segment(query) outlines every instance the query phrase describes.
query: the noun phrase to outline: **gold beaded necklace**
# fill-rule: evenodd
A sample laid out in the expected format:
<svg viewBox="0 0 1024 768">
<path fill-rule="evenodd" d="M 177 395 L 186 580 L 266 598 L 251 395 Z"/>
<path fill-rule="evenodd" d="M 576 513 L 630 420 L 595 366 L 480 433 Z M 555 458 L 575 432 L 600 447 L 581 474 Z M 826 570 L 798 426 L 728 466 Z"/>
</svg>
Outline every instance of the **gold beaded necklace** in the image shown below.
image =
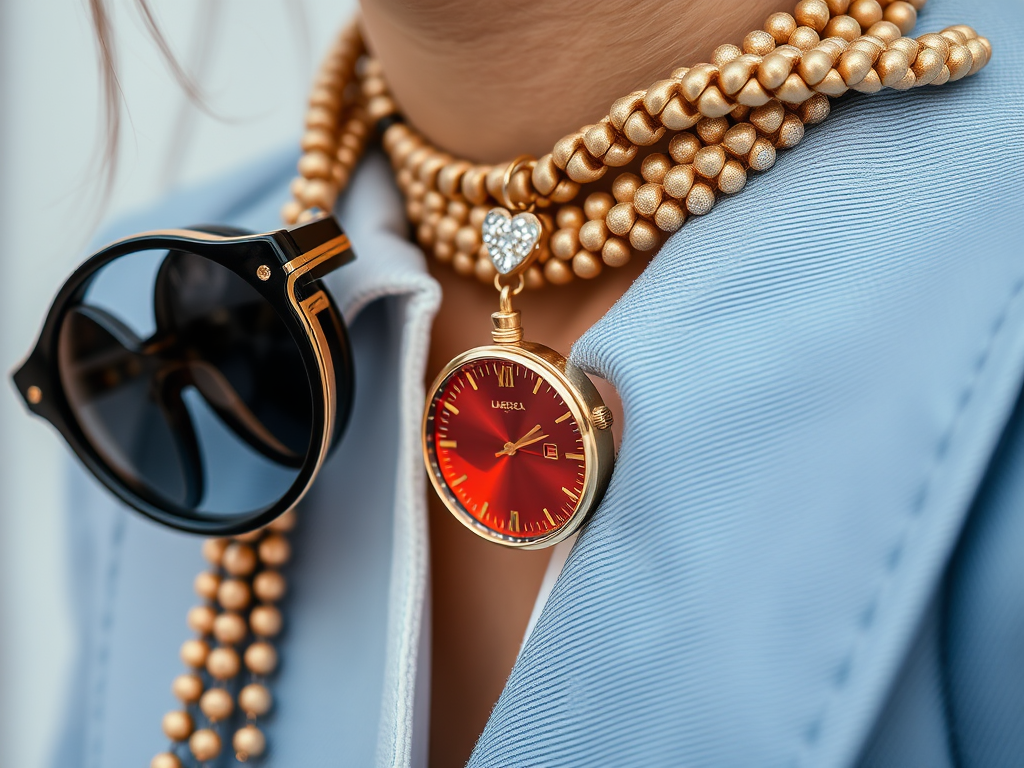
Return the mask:
<svg viewBox="0 0 1024 768">
<path fill-rule="evenodd" d="M 827 118 L 831 100 L 851 90 L 866 93 L 945 84 L 977 73 L 992 57 L 989 41 L 964 24 L 913 39 L 908 37 L 926 0 L 800 0 L 793 14 L 774 13 L 739 46 L 720 45 L 710 63 L 676 69 L 668 78 L 614 101 L 605 118 L 564 137 L 542 158 L 521 157 L 505 165 L 477 165 L 438 150 L 403 120 L 379 62 L 368 56 L 356 21 L 345 27 L 320 67 L 310 96 L 298 173 L 281 216 L 288 225 L 331 210 L 348 181 L 375 125 L 394 168 L 418 242 L 439 261 L 502 291 L 500 312 L 494 314 L 495 342 L 519 345 L 522 332 L 510 298 L 520 290 L 596 277 L 604 267 L 624 266 L 635 253 L 651 253 L 690 217 L 708 214 L 721 196 L 742 191 L 749 173 L 771 169 L 778 150 L 797 146 L 806 128 Z M 277 654 L 270 640 L 282 630 L 282 616 L 274 605 L 285 595 L 285 581 L 279 570 L 291 556 L 287 538 L 295 519 L 292 512 L 262 530 L 230 540 L 207 540 L 202 549 L 213 570 L 199 574 L 194 587 L 205 603 L 188 612 L 188 625 L 198 636 L 182 645 L 181 658 L 190 671 L 176 678 L 171 689 L 184 708 L 167 714 L 162 725 L 172 747 L 154 757 L 150 768 L 181 768 L 184 745 L 200 763 L 215 759 L 221 753 L 221 730 L 238 706 L 248 722 L 231 737 L 236 758 L 242 762 L 265 753 L 266 740 L 257 723 L 272 707 L 266 679 L 277 667 Z M 510 546 L 546 546 L 574 531 L 600 498 L 600 490 L 588 489 L 565 524 L 552 522 L 552 533 L 529 539 L 514 511 L 507 525 L 462 519 L 482 535 Z M 606 482 L 610 467 L 607 408 L 600 406 L 579 415 L 600 444 L 593 457 L 605 461 L 594 473 Z M 444 409 L 447 377 L 466 375 L 476 389 L 470 368 L 457 359 L 435 384 L 424 425 Z M 430 474 L 436 489 L 458 517 L 458 503 L 442 475 Z M 510 456 L 539 439 L 531 434 L 498 453 Z M 594 188 L 612 168 L 637 167 L 618 172 L 607 191 Z M 517 287 L 502 282 L 498 267 L 511 259 L 507 274 L 521 278 Z M 665 151 L 651 151 L 637 164 L 640 148 L 661 145 Z M 565 380 L 568 396 L 588 383 Z M 591 403 L 597 392 L 576 392 L 580 403 Z M 505 220 L 521 222 L 511 240 Z M 559 373 L 539 370 L 538 380 Z"/>
</svg>

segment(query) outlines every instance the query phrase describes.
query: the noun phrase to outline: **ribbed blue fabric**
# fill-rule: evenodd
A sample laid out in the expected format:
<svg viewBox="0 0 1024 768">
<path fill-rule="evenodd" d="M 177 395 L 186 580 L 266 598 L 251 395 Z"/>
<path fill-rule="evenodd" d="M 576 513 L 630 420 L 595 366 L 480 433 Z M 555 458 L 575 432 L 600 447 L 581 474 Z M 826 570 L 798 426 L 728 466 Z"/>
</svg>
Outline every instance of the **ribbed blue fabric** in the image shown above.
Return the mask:
<svg viewBox="0 0 1024 768">
<path fill-rule="evenodd" d="M 962 656 L 986 652 L 966 600 L 932 605 L 993 451 L 1012 411 L 1024 372 L 1024 136 L 1021 126 L 1024 10 L 1019 2 L 933 0 L 921 15 L 918 33 L 967 22 L 992 39 L 996 53 L 990 68 L 970 83 L 843 100 L 832 117 L 744 191 L 673 237 L 630 291 L 572 350 L 575 361 L 613 382 L 623 398 L 625 433 L 608 496 L 575 547 L 472 756 L 472 767 L 577 766 L 803 766 L 896 765 L 1020 766 L 1024 753 L 1020 622 L 1012 669 L 987 664 L 980 679 Z M 1024 586 L 1018 575 L 952 590 L 1022 612 Z M 970 725 L 958 747 L 947 714 Z M 877 720 L 888 698 L 895 731 Z M 939 621 L 951 607 L 967 626 Z M 1013 528 L 1018 556 L 1024 537 L 1019 521 Z M 1020 463 L 1001 469 L 1022 483 Z"/>
</svg>

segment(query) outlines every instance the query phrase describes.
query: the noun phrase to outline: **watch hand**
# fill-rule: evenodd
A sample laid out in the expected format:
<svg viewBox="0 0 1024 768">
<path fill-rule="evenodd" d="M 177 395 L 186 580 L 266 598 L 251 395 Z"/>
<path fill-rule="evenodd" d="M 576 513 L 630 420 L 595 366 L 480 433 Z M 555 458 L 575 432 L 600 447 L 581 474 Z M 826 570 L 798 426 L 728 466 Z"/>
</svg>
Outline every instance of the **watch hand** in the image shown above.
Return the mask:
<svg viewBox="0 0 1024 768">
<path fill-rule="evenodd" d="M 515 444 L 514 448 L 517 450 L 547 438 L 549 437 L 546 433 L 529 440 L 521 441 Z"/>
<path fill-rule="evenodd" d="M 506 442 L 501 451 L 495 453 L 496 458 L 505 455 L 513 455 L 519 448 L 532 443 L 547 436 L 547 435 L 531 440 L 528 439 L 542 428 L 539 424 L 534 427 L 524 436 L 514 443 Z"/>
</svg>

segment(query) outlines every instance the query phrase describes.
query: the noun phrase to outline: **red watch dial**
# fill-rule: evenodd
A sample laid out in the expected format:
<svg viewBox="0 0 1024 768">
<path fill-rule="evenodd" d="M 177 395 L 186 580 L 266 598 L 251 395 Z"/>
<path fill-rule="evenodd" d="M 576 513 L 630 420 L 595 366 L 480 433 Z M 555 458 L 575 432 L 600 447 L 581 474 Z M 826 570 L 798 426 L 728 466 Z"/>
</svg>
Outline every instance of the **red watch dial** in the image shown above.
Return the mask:
<svg viewBox="0 0 1024 768">
<path fill-rule="evenodd" d="M 542 376 L 524 365 L 496 358 L 478 358 L 456 369 L 435 392 L 431 406 L 434 427 L 428 437 L 433 447 L 432 467 L 467 514 L 483 526 L 507 538 L 526 540 L 544 537 L 566 525 L 576 512 L 585 487 L 586 463 L 579 425 L 561 396 Z"/>
</svg>

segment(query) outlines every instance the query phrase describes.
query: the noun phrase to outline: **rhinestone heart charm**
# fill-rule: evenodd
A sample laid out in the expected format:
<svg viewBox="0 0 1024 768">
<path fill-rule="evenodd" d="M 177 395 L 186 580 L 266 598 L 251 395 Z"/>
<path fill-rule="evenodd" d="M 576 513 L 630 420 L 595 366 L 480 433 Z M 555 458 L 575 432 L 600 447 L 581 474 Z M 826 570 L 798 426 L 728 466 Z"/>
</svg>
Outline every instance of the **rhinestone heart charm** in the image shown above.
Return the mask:
<svg viewBox="0 0 1024 768">
<path fill-rule="evenodd" d="M 498 273 L 504 276 L 513 273 L 527 261 L 537 248 L 542 232 L 542 225 L 537 216 L 528 212 L 521 212 L 513 216 L 506 210 L 501 208 L 493 208 L 487 214 L 482 225 L 482 240 Z"/>
</svg>

